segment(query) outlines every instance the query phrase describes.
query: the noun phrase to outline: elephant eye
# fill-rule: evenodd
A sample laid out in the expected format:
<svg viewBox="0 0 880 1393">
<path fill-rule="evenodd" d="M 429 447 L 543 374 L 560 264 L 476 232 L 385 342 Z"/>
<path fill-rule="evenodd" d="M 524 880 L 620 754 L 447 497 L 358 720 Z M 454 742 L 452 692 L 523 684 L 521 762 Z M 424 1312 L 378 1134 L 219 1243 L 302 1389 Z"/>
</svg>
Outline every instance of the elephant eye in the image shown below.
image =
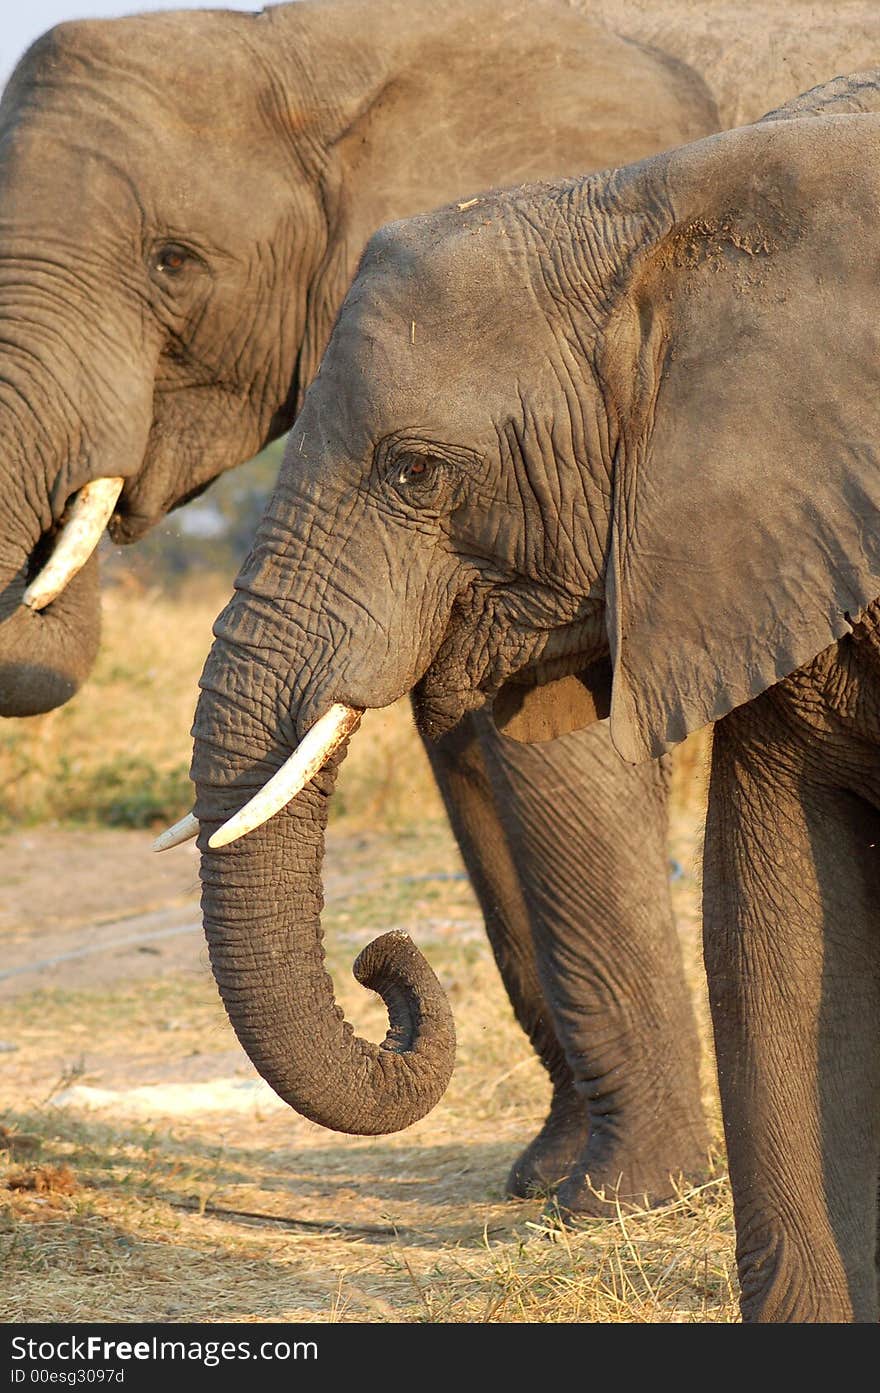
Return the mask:
<svg viewBox="0 0 880 1393">
<path fill-rule="evenodd" d="M 384 469 L 384 477 L 401 499 L 416 508 L 444 511 L 454 499 L 456 491 L 456 469 L 445 456 L 413 448 L 399 450 L 387 462 Z"/>
<path fill-rule="evenodd" d="M 397 482 L 406 483 L 424 476 L 429 470 L 429 463 L 424 457 L 415 457 L 404 462 L 400 468 Z"/>
<path fill-rule="evenodd" d="M 154 269 L 163 276 L 172 277 L 179 275 L 190 262 L 194 260 L 192 254 L 184 247 L 178 244 L 168 243 L 159 248 L 154 255 L 153 262 Z"/>
<path fill-rule="evenodd" d="M 396 483 L 403 485 L 425 483 L 431 478 L 435 470 L 435 461 L 426 456 L 413 454 L 405 456 L 397 461 L 394 467 L 394 475 Z"/>
</svg>

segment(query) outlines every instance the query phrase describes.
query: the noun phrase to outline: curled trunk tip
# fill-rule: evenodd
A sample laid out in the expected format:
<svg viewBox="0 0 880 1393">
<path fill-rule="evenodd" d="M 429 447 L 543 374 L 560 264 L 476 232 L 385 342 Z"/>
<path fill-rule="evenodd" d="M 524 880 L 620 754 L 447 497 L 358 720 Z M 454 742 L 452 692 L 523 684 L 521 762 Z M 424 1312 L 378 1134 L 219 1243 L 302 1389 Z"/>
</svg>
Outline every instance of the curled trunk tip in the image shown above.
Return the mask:
<svg viewBox="0 0 880 1393">
<path fill-rule="evenodd" d="M 353 974 L 358 982 L 381 996 L 388 1009 L 390 1028 L 380 1048 L 398 1053 L 428 1054 L 431 1058 L 434 1095 L 429 1102 L 426 1095 L 423 1115 L 433 1107 L 445 1091 L 453 1070 L 455 1057 L 455 1028 L 450 1006 L 438 979 L 427 961 L 406 933 L 396 930 L 382 935 L 364 948 L 353 965 Z"/>
<path fill-rule="evenodd" d="M 409 938 L 400 932 L 387 933 L 364 949 L 353 968 L 358 982 L 382 996 L 390 1020 L 382 1043 L 359 1037 L 336 1000 L 333 981 L 325 963 L 322 932 L 324 835 L 336 774 L 362 710 L 334 701 L 306 732 L 293 755 L 286 754 L 287 740 L 271 726 L 271 712 L 283 710 L 298 724 L 321 703 L 319 691 L 291 700 L 291 691 L 313 664 L 285 647 L 284 672 L 274 685 L 264 680 L 266 658 L 252 656 L 256 616 L 266 613 L 275 632 L 279 615 L 271 602 L 252 597 L 232 603 L 204 670 L 194 727 L 195 745 L 192 769 L 200 826 L 202 902 L 212 968 L 234 1029 L 255 1067 L 278 1095 L 301 1115 L 331 1130 L 358 1135 L 384 1135 L 402 1130 L 427 1115 L 443 1095 L 454 1067 L 455 1035 L 450 1007 L 434 972 Z M 233 802 L 252 810 L 267 795 L 247 836 L 218 843 L 217 832 Z M 237 638 L 238 617 L 245 623 L 242 641 Z M 264 770 L 275 767 L 267 783 Z"/>
</svg>

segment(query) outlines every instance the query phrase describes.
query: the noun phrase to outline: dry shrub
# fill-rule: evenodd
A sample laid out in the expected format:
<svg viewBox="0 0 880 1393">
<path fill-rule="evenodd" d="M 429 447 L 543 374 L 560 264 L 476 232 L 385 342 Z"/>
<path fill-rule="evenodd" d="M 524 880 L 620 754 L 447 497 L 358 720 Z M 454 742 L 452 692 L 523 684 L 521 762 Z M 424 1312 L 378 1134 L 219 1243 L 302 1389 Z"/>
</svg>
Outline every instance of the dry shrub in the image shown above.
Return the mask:
<svg viewBox="0 0 880 1393">
<path fill-rule="evenodd" d="M 4 1181 L 5 1188 L 11 1191 L 44 1194 L 73 1195 L 78 1188 L 76 1178 L 70 1167 L 64 1164 L 56 1166 L 24 1166 L 12 1168 L 7 1174 Z"/>
<path fill-rule="evenodd" d="M 18 1158 L 37 1155 L 41 1149 L 42 1143 L 41 1138 L 24 1133 L 11 1130 L 0 1124 L 0 1152 L 6 1152 L 10 1158 Z"/>
</svg>

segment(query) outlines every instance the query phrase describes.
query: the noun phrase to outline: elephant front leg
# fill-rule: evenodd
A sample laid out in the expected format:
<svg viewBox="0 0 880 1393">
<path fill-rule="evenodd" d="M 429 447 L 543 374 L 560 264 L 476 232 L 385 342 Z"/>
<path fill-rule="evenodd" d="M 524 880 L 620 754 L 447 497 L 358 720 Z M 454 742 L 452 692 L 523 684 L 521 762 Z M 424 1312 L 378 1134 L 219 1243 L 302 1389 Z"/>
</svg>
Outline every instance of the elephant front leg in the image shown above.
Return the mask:
<svg viewBox="0 0 880 1393">
<path fill-rule="evenodd" d="M 591 1128 L 558 1197 L 560 1209 L 571 1214 L 614 1215 L 614 1198 L 656 1205 L 674 1196 L 679 1177 L 698 1179 L 706 1173 L 708 1141 L 700 1099 L 698 1034 L 672 911 L 668 882 L 667 821 L 668 774 L 660 764 L 629 767 L 615 753 L 605 724 L 543 745 L 521 745 L 486 732 L 484 736 L 532 926 L 544 992 Z"/>
<path fill-rule="evenodd" d="M 843 788 L 840 767 L 824 771 L 789 738 L 770 693 L 727 717 L 715 731 L 704 871 L 704 940 L 725 1129 L 734 1202 L 743 1317 L 752 1322 L 876 1321 L 878 1312 L 875 1248 L 878 1217 L 877 1177 L 880 1158 L 880 855 L 880 818 L 874 808 Z"/>
<path fill-rule="evenodd" d="M 529 913 L 498 805 L 498 792 L 492 781 L 483 744 L 490 726 L 485 717 L 467 716 L 450 735 L 435 743 L 426 740 L 424 744 L 466 866 L 484 916 L 488 937 L 514 1013 L 549 1075 L 552 1085 L 551 1106 L 541 1130 L 511 1167 L 507 1183 L 508 1193 L 518 1198 L 549 1190 L 569 1173 L 587 1140 L 588 1116 L 546 1004 L 538 970 Z M 523 787 L 514 796 L 519 799 L 529 796 Z"/>
</svg>

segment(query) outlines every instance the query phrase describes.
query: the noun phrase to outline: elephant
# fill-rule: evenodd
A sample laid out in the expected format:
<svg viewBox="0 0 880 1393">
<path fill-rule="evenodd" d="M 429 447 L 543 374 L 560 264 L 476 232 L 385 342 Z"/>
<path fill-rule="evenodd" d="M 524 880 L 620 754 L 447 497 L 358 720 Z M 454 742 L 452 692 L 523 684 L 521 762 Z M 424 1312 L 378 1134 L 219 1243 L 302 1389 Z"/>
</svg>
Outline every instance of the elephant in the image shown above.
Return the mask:
<svg viewBox="0 0 880 1393">
<path fill-rule="evenodd" d="M 716 102 L 722 129 L 757 121 L 764 113 L 836 74 L 848 73 L 877 62 L 877 8 L 863 0 L 826 0 L 820 5 L 810 0 L 661 0 L 571 0 L 573 7 L 599 21 L 618 34 L 651 49 L 665 53 L 702 77 Z"/>
<path fill-rule="evenodd" d="M 510 0 L 501 13 L 491 1 L 308 0 L 255 15 L 189 12 L 58 26 L 19 64 L 0 105 L 0 231 L 4 517 L 0 523 L 0 713 L 29 715 L 67 701 L 91 669 L 99 638 L 97 564 L 90 551 L 106 520 L 116 542 L 129 542 L 292 424 L 368 235 L 380 223 L 492 184 L 564 175 L 631 160 L 716 130 L 728 117 L 730 88 L 701 28 L 692 54 L 691 15 L 659 49 L 648 18 L 621 4 L 622 38 L 606 5 L 604 26 L 561 0 Z M 515 1013 L 548 1070 L 553 1092 L 546 1124 L 511 1170 L 507 1189 L 520 1196 L 571 1175 L 562 1196 L 569 1209 L 602 1209 L 576 1172 L 615 1177 L 622 1195 L 669 1196 L 672 1175 L 702 1173 L 707 1139 L 698 1090 L 697 1039 L 665 882 L 666 766 L 623 766 L 601 725 L 544 748 L 501 742 L 485 713 L 474 711 L 429 753 Z M 880 27 L 868 6 L 861 22 L 824 37 L 820 53 L 805 31 L 780 60 L 769 41 L 744 101 L 755 116 L 786 87 L 794 54 L 804 70 L 839 65 Z M 92 522 L 77 517 L 44 565 L 66 513 L 92 511 Z M 711 91 L 689 59 L 705 57 L 713 73 Z M 559 820 L 569 829 L 570 848 L 554 835 Z"/>
<path fill-rule="evenodd" d="M 356 1037 L 339 1012 L 321 962 L 320 891 L 323 829 L 339 760 L 362 712 L 413 692 L 420 726 L 435 739 L 487 704 L 506 739 L 535 742 L 602 719 L 623 760 L 654 761 L 706 723 L 715 723 L 704 863 L 704 945 L 734 1200 L 743 1316 L 750 1321 L 876 1321 L 880 1066 L 880 528 L 880 404 L 876 344 L 880 115 L 864 108 L 859 81 L 830 88 L 833 115 L 785 113 L 607 173 L 498 191 L 389 225 L 371 238 L 290 438 L 278 481 L 205 663 L 193 732 L 203 911 L 214 973 L 238 1038 L 267 1081 L 297 1110 L 329 1127 L 368 1133 L 402 1128 L 433 1107 L 453 1067 L 454 1029 L 444 995 L 424 958 L 404 935 L 386 935 L 363 951 L 354 973 L 387 1001 L 391 1028 L 380 1046 Z"/>
</svg>

